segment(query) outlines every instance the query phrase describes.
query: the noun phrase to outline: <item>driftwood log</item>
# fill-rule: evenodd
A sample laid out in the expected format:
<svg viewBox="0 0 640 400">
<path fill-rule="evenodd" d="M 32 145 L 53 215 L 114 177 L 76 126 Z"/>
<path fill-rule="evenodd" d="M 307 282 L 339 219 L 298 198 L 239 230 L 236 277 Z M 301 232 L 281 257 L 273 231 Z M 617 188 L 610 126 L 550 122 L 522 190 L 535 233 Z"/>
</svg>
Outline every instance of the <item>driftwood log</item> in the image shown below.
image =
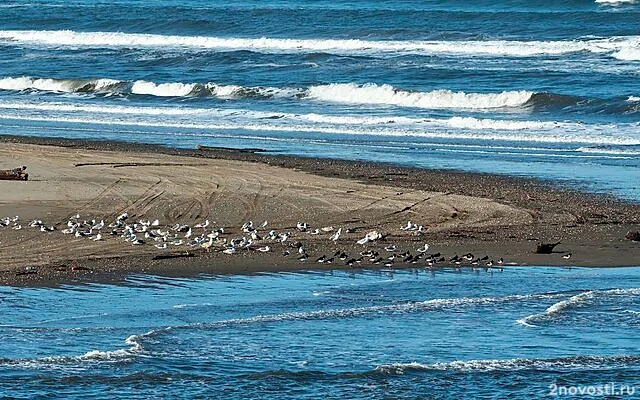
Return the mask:
<svg viewBox="0 0 640 400">
<path fill-rule="evenodd" d="M 27 166 L 22 166 L 17 168 L 6 170 L 0 170 L 0 180 L 20 180 L 24 181 L 28 180 L 28 173 L 25 173 Z"/>
</svg>

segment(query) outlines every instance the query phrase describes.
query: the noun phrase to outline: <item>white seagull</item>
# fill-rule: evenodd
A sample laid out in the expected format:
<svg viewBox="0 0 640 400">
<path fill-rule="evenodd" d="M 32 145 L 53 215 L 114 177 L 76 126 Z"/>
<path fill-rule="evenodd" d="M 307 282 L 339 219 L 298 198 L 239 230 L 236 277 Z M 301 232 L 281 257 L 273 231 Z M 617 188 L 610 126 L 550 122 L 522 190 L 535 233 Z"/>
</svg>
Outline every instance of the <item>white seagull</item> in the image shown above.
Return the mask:
<svg viewBox="0 0 640 400">
<path fill-rule="evenodd" d="M 204 223 L 199 223 L 194 226 L 194 228 L 205 228 L 209 226 L 210 222 L 208 219 L 203 222 Z"/>
<path fill-rule="evenodd" d="M 336 241 L 340 238 L 342 232 L 342 228 L 339 228 L 337 232 L 332 236 L 331 240 L 335 242 Z"/>
</svg>

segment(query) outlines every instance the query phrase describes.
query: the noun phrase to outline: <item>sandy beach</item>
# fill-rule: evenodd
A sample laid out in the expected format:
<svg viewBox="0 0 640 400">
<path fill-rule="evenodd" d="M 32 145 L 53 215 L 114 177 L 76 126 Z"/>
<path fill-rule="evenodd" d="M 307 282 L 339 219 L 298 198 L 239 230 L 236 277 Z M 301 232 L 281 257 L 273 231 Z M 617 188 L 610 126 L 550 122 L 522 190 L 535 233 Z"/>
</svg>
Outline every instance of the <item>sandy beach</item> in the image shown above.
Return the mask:
<svg viewBox="0 0 640 400">
<path fill-rule="evenodd" d="M 29 181 L 0 181 L 0 217 L 19 217 L 20 231 L 9 226 L 0 228 L 0 283 L 7 285 L 46 285 L 67 282 L 116 280 L 134 272 L 186 277 L 198 273 L 217 274 L 336 268 L 383 268 L 389 253 L 382 249 L 395 243 L 399 253 L 429 245 L 428 254 L 439 253 L 448 260 L 433 267 L 451 266 L 450 258 L 472 252 L 475 258 L 504 259 L 505 265 L 620 266 L 640 265 L 640 243 L 624 239 L 627 232 L 640 229 L 640 206 L 615 199 L 556 188 L 542 182 L 491 175 L 411 169 L 378 164 L 272 156 L 255 152 L 218 149 L 178 150 L 159 147 L 102 142 L 84 142 L 3 137 L 0 152 L 3 170 L 27 165 Z M 231 256 L 221 252 L 222 246 L 208 248 L 169 245 L 166 250 L 157 249 L 151 241 L 137 247 L 104 229 L 100 241 L 61 233 L 71 216 L 79 213 L 82 219 L 110 222 L 125 211 L 130 221 L 159 219 L 162 230 L 177 224 L 193 226 L 208 219 L 211 225 L 205 229 L 194 228 L 194 234 L 203 234 L 222 227 L 228 240 L 246 235 L 240 228 L 245 222 L 269 223 L 257 232 L 264 237 L 269 230 L 291 234 L 286 242 L 265 238 Z M 368 258 L 352 266 L 337 258 L 330 264 L 315 262 L 319 257 L 344 251 L 351 260 L 367 250 L 378 251 L 385 261 L 372 264 Z M 552 254 L 535 254 L 536 245 L 560 241 Z M 384 237 L 361 246 L 355 242 L 373 230 Z M 413 263 L 395 259 L 392 267 L 425 267 L 423 260 Z M 40 219 L 45 227 L 56 227 L 54 232 L 42 232 L 28 223 Z M 424 227 L 424 231 L 401 230 L 410 222 Z M 307 261 L 298 260 L 299 243 L 308 255 Z M 309 224 L 306 233 L 295 228 L 299 221 Z M 330 239 L 340 227 L 344 230 L 337 242 Z M 333 227 L 333 231 L 310 234 L 316 229 Z M 259 247 L 269 246 L 269 252 L 255 251 Z"/>
</svg>

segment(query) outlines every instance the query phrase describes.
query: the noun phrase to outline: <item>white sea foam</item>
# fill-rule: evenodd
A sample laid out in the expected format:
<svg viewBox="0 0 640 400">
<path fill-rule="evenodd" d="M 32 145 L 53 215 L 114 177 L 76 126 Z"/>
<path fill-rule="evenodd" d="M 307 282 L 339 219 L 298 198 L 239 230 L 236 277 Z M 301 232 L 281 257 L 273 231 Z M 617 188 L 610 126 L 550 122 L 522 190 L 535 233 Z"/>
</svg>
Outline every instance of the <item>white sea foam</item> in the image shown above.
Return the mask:
<svg viewBox="0 0 640 400">
<path fill-rule="evenodd" d="M 335 125 L 360 126 L 391 126 L 415 128 L 436 127 L 449 127 L 461 129 L 490 130 L 540 130 L 563 129 L 573 130 L 584 129 L 584 124 L 549 121 L 539 121 L 484 119 L 469 117 L 433 118 L 415 118 L 400 116 L 348 115 L 334 115 L 311 113 L 307 114 L 277 113 L 257 111 L 245 109 L 229 109 L 178 107 L 151 107 L 145 106 L 91 105 L 72 103 L 48 102 L 37 103 L 29 102 L 0 102 L 0 109 L 17 110 L 37 110 L 57 112 L 104 114 L 146 115 L 159 116 L 210 116 L 241 119 L 246 120 L 272 120 L 298 123 L 303 122 L 318 124 L 322 126 Z"/>
<path fill-rule="evenodd" d="M 616 59 L 624 61 L 640 61 L 640 48 L 625 48 L 614 52 L 612 55 Z"/>
<path fill-rule="evenodd" d="M 102 92 L 107 91 L 120 83 L 120 81 L 109 79 L 85 80 L 72 80 L 43 78 L 21 77 L 5 77 L 0 80 L 0 90 L 8 90 L 21 91 L 30 89 L 35 90 L 55 92 L 70 93 L 81 91 Z"/>
<path fill-rule="evenodd" d="M 183 130 L 188 129 L 203 131 L 193 135 L 205 137 L 218 135 L 212 131 L 229 130 L 241 130 L 259 132 L 290 132 L 294 133 L 303 132 L 348 135 L 402 137 L 439 138 L 448 139 L 485 140 L 550 143 L 574 143 L 598 145 L 640 145 L 640 137 L 636 135 L 637 125 L 616 125 L 609 127 L 598 125 L 589 132 L 579 128 L 574 132 L 560 129 L 554 132 L 503 131 L 499 130 L 446 130 L 392 129 L 379 129 L 373 130 L 367 127 L 333 126 L 293 125 L 268 125 L 269 120 L 263 120 L 252 122 L 229 122 L 225 123 L 215 122 L 204 123 L 176 122 L 164 122 L 134 119 L 126 120 L 122 118 L 110 119 L 87 118 L 27 116 L 18 114 L 5 113 L 0 115 L 0 119 L 9 120 L 70 123 L 93 125 L 124 126 L 154 127 L 161 128 L 176 128 L 181 130 L 181 135 L 187 135 Z M 602 134 L 608 130 L 611 134 Z M 164 134 L 176 134 L 167 132 Z"/>
<path fill-rule="evenodd" d="M 613 365 L 626 365 L 640 363 L 640 357 L 632 355 L 619 355 L 617 356 L 579 356 L 550 359 L 530 359 L 524 358 L 456 361 L 428 364 L 422 364 L 418 362 L 385 364 L 375 368 L 376 372 L 387 374 L 401 375 L 407 372 L 434 371 L 484 372 L 499 371 L 544 370 L 550 369 L 577 370 L 609 369 Z"/>
<path fill-rule="evenodd" d="M 378 41 L 354 39 L 303 39 L 281 38 L 246 38 L 195 36 L 184 36 L 111 32 L 79 32 L 67 30 L 55 31 L 25 30 L 1 30 L 0 40 L 11 43 L 29 44 L 43 46 L 76 46 L 97 47 L 160 48 L 202 50 L 247 50 L 272 53 L 289 53 L 328 52 L 340 54 L 455 54 L 524 57 L 565 54 L 586 51 L 594 53 L 611 53 L 624 48 L 633 47 L 637 48 L 640 36 L 626 36 L 601 39 L 581 39 L 561 41 L 516 41 L 500 40 L 478 41 Z"/>
<path fill-rule="evenodd" d="M 131 90 L 133 94 L 158 96 L 161 97 L 186 97 L 193 93 L 196 84 L 172 83 L 164 83 L 158 84 L 140 80 L 133 83 Z"/>
<path fill-rule="evenodd" d="M 629 102 L 640 102 L 640 97 L 636 96 L 629 96 L 626 101 Z"/>
<path fill-rule="evenodd" d="M 146 107 L 111 105 L 94 105 L 71 103 L 48 102 L 42 103 L 12 102 L 0 102 L 0 109 L 23 110 L 36 110 L 58 112 L 83 113 L 112 114 L 153 115 L 151 116 L 168 115 L 194 115 L 208 113 L 210 110 L 199 108 L 175 107 Z M 224 110 L 219 110 L 221 116 Z"/>
<path fill-rule="evenodd" d="M 130 346 L 129 348 L 112 350 L 93 350 L 77 356 L 61 356 L 45 357 L 30 359 L 5 359 L 0 361 L 0 365 L 7 364 L 14 366 L 26 368 L 35 368 L 52 367 L 63 364 L 74 364 L 86 362 L 120 362 L 132 360 L 135 356 L 143 351 L 143 347 L 140 342 L 140 339 L 145 336 L 144 335 L 132 335 L 125 339 L 125 343 Z"/>
<path fill-rule="evenodd" d="M 232 98 L 238 96 L 243 89 L 243 86 L 231 85 L 220 85 L 208 83 L 206 86 L 210 93 L 216 96 L 221 97 Z"/>
<path fill-rule="evenodd" d="M 533 92 L 525 91 L 509 91 L 497 93 L 473 93 L 455 92 L 448 90 L 438 90 L 427 92 L 411 92 L 397 89 L 389 85 L 380 85 L 372 84 L 358 85 L 351 83 L 333 84 L 310 87 L 307 91 L 308 97 L 318 100 L 333 102 L 355 104 L 373 104 L 390 105 L 431 109 L 446 108 L 485 109 L 522 106 L 532 98 Z"/>
<path fill-rule="evenodd" d="M 557 302 L 546 309 L 543 313 L 533 314 L 519 320 L 516 322 L 528 326 L 535 326 L 535 323 L 550 320 L 564 313 L 569 310 L 588 305 L 596 298 L 605 298 L 615 296 L 640 296 L 640 288 L 634 288 L 630 289 L 622 289 L 596 290 L 588 291 L 572 296 L 568 299 Z"/>
<path fill-rule="evenodd" d="M 506 130 L 546 130 L 560 128 L 579 129 L 584 124 L 574 123 L 555 122 L 543 121 L 502 120 L 490 119 L 482 119 L 471 117 L 453 117 L 447 120 L 447 125 L 455 128 L 468 129 Z"/>
<path fill-rule="evenodd" d="M 632 156 L 640 155 L 640 148 L 631 149 L 619 148 L 613 148 L 591 147 L 580 147 L 575 151 L 584 153 L 601 154 L 621 155 Z"/>
<path fill-rule="evenodd" d="M 610 4 L 614 5 L 619 4 L 631 4 L 636 3 L 639 1 L 637 0 L 595 0 L 595 3 L 604 4 Z"/>
<path fill-rule="evenodd" d="M 176 309 L 194 308 L 201 307 L 206 307 L 214 305 L 211 303 L 201 303 L 203 304 L 195 303 L 185 303 L 187 304 L 182 304 L 174 305 L 173 308 Z"/>
<path fill-rule="evenodd" d="M 109 79 L 85 80 L 68 80 L 26 77 L 7 77 L 0 79 L 0 90 L 34 90 L 69 93 L 80 92 L 94 92 L 103 93 L 111 91 L 115 93 L 128 93 L 164 97 L 186 97 L 204 94 L 220 98 L 267 97 L 300 99 L 305 98 L 328 102 L 373 105 L 387 105 L 433 109 L 487 109 L 522 106 L 532 98 L 533 92 L 525 91 L 508 91 L 496 93 L 475 93 L 455 92 L 448 90 L 437 90 L 425 92 L 412 92 L 395 88 L 389 85 L 364 84 L 360 85 L 350 83 L 313 86 L 306 89 L 296 88 L 246 87 L 235 85 L 226 85 L 209 82 L 204 84 L 175 82 L 159 83 L 140 80 L 132 83 Z"/>
</svg>

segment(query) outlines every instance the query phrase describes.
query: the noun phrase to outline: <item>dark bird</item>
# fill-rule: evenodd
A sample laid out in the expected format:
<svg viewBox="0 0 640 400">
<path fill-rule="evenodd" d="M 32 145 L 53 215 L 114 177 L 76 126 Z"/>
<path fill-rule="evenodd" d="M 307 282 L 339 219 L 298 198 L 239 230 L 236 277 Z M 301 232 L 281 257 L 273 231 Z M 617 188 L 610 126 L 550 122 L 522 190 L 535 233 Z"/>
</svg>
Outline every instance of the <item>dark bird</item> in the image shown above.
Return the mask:
<svg viewBox="0 0 640 400">
<path fill-rule="evenodd" d="M 554 248 L 562 242 L 556 242 L 554 243 L 544 243 L 538 244 L 537 248 L 535 253 L 540 254 L 550 254 L 552 253 Z"/>
</svg>

